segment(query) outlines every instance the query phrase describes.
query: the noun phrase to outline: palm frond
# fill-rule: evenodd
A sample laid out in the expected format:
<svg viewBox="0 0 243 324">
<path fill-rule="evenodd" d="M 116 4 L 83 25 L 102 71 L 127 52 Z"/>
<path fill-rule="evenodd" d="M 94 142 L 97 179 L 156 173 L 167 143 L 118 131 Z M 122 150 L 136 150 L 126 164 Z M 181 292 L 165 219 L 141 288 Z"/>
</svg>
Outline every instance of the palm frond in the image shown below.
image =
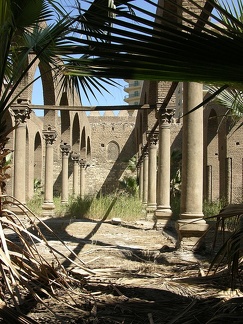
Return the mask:
<svg viewBox="0 0 243 324">
<path fill-rule="evenodd" d="M 222 106 L 226 108 L 226 111 L 222 119 L 222 121 L 227 117 L 231 117 L 231 127 L 235 125 L 240 119 L 243 115 L 243 93 L 241 90 L 228 88 L 221 91 L 223 92 L 218 93 L 216 97 L 215 96 L 215 101 L 219 103 Z M 209 93 L 213 94 L 217 92 L 218 91 L 218 87 L 209 86 L 205 87 L 208 89 Z M 220 123 L 219 127 L 222 124 Z"/>
<path fill-rule="evenodd" d="M 0 237 L 1 241 L 0 254 L 0 270 L 2 281 L 1 289 L 5 289 L 4 300 L 8 306 L 10 298 L 19 312 L 19 307 L 26 295 L 32 296 L 36 301 L 42 303 L 49 311 L 54 312 L 44 300 L 42 296 L 46 296 L 59 302 L 63 302 L 57 294 L 58 289 L 64 289 L 67 297 L 72 299 L 72 291 L 70 285 L 72 282 L 77 284 L 76 280 L 72 278 L 62 265 L 61 260 L 67 260 L 76 267 L 86 270 L 88 274 L 93 272 L 87 268 L 82 261 L 49 227 L 18 201 L 11 196 L 1 196 L 1 204 L 5 207 L 2 211 L 0 225 Z M 39 220 L 46 230 L 51 234 L 67 249 L 68 254 L 74 256 L 73 260 L 51 245 L 42 233 L 38 225 Z M 24 220 L 19 217 L 13 212 L 6 208 L 9 203 L 19 207 L 27 218 Z M 41 246 L 49 251 L 50 261 L 43 257 L 40 247 Z M 3 295 L 1 290 L 1 297 Z"/>
<path fill-rule="evenodd" d="M 243 31 L 243 23 L 232 14 L 235 12 L 228 12 L 214 1 L 210 0 L 206 2 L 230 19 L 238 29 L 238 33 L 231 29 L 227 29 L 227 22 L 209 13 L 199 2 L 188 0 L 191 6 L 200 10 L 203 14 L 198 14 L 179 5 L 174 5 L 174 1 L 166 1 L 176 7 L 174 11 L 157 4 L 157 8 L 163 15 L 155 14 L 131 4 L 137 15 L 119 11 L 116 18 L 108 17 L 109 24 L 103 26 L 99 21 L 99 11 L 92 21 L 97 29 L 102 27 L 105 32 L 100 37 L 101 41 L 97 43 L 96 34 L 87 30 L 75 30 L 78 36 L 69 40 L 77 44 L 76 53 L 81 52 L 90 55 L 94 54 L 94 58 L 88 59 L 85 66 L 84 73 L 94 76 L 117 78 L 161 80 L 170 81 L 194 81 L 207 83 L 228 84 L 237 87 L 242 87 L 241 62 L 243 47 L 242 35 Z M 73 67 L 69 73 L 79 72 Z M 149 0 L 143 0 L 148 4 L 155 3 Z M 211 16 L 214 20 L 208 20 L 204 17 Z M 111 12 L 116 13 L 116 9 L 111 9 Z M 168 19 L 168 15 L 172 16 L 174 19 Z M 80 37 L 86 35 L 86 39 Z"/>
</svg>

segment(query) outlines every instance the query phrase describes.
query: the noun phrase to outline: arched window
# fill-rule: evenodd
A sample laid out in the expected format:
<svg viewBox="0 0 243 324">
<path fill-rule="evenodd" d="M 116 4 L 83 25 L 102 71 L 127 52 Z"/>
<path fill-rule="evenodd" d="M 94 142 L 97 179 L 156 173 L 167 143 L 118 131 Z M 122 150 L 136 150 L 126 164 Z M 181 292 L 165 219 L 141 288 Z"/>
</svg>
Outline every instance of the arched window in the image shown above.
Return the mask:
<svg viewBox="0 0 243 324">
<path fill-rule="evenodd" d="M 116 161 L 118 159 L 119 153 L 120 149 L 119 151 L 119 146 L 116 142 L 112 141 L 108 143 L 107 150 L 107 160 L 112 161 Z"/>
</svg>

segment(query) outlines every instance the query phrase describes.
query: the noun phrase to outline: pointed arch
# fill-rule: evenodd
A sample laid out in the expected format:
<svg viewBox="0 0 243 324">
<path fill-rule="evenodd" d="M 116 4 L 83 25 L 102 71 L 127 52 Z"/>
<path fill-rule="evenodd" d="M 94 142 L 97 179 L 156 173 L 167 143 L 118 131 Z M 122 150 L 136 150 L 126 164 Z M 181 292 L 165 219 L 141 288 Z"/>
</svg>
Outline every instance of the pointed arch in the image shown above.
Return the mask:
<svg viewBox="0 0 243 324">
<path fill-rule="evenodd" d="M 110 141 L 107 146 L 107 160 L 111 162 L 113 162 L 117 160 L 119 156 L 120 152 L 120 148 L 118 143 L 114 141 Z"/>
<path fill-rule="evenodd" d="M 35 136 L 34 147 L 34 182 L 38 182 L 37 181 L 41 183 L 42 177 L 43 167 L 42 148 L 42 143 L 41 136 L 39 132 L 37 132 Z"/>
<path fill-rule="evenodd" d="M 89 135 L 87 138 L 87 160 L 91 160 L 91 143 Z"/>
<path fill-rule="evenodd" d="M 206 192 L 206 196 L 208 201 L 212 201 L 219 198 L 219 158 L 218 135 L 218 117 L 216 111 L 213 109 L 211 109 L 208 119 L 207 124 L 207 128 L 206 132 L 207 136 L 207 148 L 206 171 L 206 177 L 207 181 Z"/>
<path fill-rule="evenodd" d="M 85 127 L 83 127 L 81 135 L 80 153 L 81 158 L 86 158 L 86 132 Z"/>
<path fill-rule="evenodd" d="M 72 126 L 72 151 L 77 152 L 79 152 L 80 136 L 80 125 L 78 115 L 78 113 L 76 113 L 74 117 L 73 123 Z"/>
<path fill-rule="evenodd" d="M 39 63 L 39 68 L 41 76 L 42 85 L 43 89 L 43 99 L 44 105 L 54 105 L 56 100 L 55 95 L 55 88 L 52 74 L 51 69 L 48 65 L 40 64 Z"/>
<path fill-rule="evenodd" d="M 33 194 L 33 185 L 31 185 L 31 177 L 33 170 L 33 161 L 31 160 L 30 143 L 30 139 L 28 125 L 26 128 L 26 149 L 25 156 L 21 158 L 25 158 L 26 163 L 25 164 L 25 175 L 26 179 L 25 186 L 26 197 L 27 199 L 31 197 Z"/>
</svg>

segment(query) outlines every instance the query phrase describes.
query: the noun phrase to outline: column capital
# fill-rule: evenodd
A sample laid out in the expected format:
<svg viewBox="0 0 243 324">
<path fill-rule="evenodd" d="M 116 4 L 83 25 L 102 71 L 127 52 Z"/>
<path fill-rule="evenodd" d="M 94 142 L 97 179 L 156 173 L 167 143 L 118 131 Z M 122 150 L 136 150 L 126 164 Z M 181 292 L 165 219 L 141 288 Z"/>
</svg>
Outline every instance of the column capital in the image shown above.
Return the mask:
<svg viewBox="0 0 243 324">
<path fill-rule="evenodd" d="M 80 158 L 80 154 L 76 152 L 71 152 L 71 160 L 75 163 L 79 163 Z"/>
<path fill-rule="evenodd" d="M 79 165 L 81 168 L 85 168 L 86 166 L 86 160 L 84 159 L 79 159 Z"/>
<path fill-rule="evenodd" d="M 31 108 L 30 110 L 28 103 L 25 102 L 21 104 L 15 104 L 11 106 L 11 108 L 13 115 L 15 119 L 15 123 L 18 124 L 27 122 L 26 121 L 26 119 L 30 119 Z"/>
<path fill-rule="evenodd" d="M 159 133 L 158 131 L 154 131 L 152 134 L 149 130 L 147 133 L 147 138 L 149 145 L 156 145 L 158 141 L 159 137 Z"/>
<path fill-rule="evenodd" d="M 144 157 L 147 156 L 148 156 L 148 144 L 147 146 L 146 144 L 142 146 L 141 149 L 141 159 L 143 162 Z"/>
<path fill-rule="evenodd" d="M 60 148 L 61 152 L 63 156 L 69 156 L 69 154 L 71 151 L 71 146 L 69 144 L 62 142 L 61 141 Z"/>
<path fill-rule="evenodd" d="M 170 125 L 172 121 L 175 112 L 175 108 L 171 107 L 167 107 L 165 108 L 156 112 L 156 116 L 160 123 L 160 124 L 165 125 Z"/>
<path fill-rule="evenodd" d="M 43 135 L 44 140 L 45 138 L 46 144 L 54 144 L 52 143 L 56 140 L 57 136 L 57 133 L 55 129 L 50 125 L 49 126 L 48 124 L 47 129 L 46 129 L 42 131 Z"/>
</svg>

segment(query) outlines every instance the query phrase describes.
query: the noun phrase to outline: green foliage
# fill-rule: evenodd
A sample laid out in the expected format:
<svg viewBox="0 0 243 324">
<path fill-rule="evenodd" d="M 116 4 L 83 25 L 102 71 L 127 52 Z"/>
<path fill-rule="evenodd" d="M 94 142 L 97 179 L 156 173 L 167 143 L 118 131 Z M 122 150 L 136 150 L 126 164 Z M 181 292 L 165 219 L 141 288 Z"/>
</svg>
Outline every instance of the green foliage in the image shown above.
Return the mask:
<svg viewBox="0 0 243 324">
<path fill-rule="evenodd" d="M 180 150 L 173 150 L 171 154 L 171 180 L 170 184 L 171 196 L 173 197 L 177 197 L 175 196 L 180 195 L 181 189 L 181 176 L 182 158 L 182 154 Z"/>
<path fill-rule="evenodd" d="M 40 192 L 42 187 L 41 180 L 36 178 L 35 180 L 34 178 L 34 191 L 35 193 Z"/>
<path fill-rule="evenodd" d="M 121 187 L 124 192 L 131 196 L 137 196 L 139 188 L 138 184 L 137 177 L 136 178 L 133 176 L 124 176 L 123 180 L 120 180 L 119 182 Z"/>
<path fill-rule="evenodd" d="M 42 195 L 39 193 L 35 193 L 32 198 L 27 201 L 27 207 L 34 212 L 34 214 L 38 215 L 39 217 L 42 213 L 42 205 L 44 201 L 43 195 Z"/>
<path fill-rule="evenodd" d="M 172 215 L 172 219 L 174 220 L 178 220 L 179 218 L 180 212 L 180 208 L 181 196 L 179 193 L 175 195 L 171 195 L 171 209 L 173 214 Z"/>
<path fill-rule="evenodd" d="M 134 156 L 128 161 L 128 165 L 125 172 L 124 176 L 119 181 L 120 187 L 123 193 L 136 197 L 138 194 L 139 187 L 138 182 L 136 171 L 137 169 L 137 158 L 138 157 Z"/>
<path fill-rule="evenodd" d="M 212 218 L 212 216 L 218 215 L 220 211 L 225 205 L 226 204 L 224 199 L 220 199 L 222 200 L 218 200 L 210 202 L 205 200 L 203 204 L 203 213 L 205 218 L 213 219 Z"/>
</svg>

